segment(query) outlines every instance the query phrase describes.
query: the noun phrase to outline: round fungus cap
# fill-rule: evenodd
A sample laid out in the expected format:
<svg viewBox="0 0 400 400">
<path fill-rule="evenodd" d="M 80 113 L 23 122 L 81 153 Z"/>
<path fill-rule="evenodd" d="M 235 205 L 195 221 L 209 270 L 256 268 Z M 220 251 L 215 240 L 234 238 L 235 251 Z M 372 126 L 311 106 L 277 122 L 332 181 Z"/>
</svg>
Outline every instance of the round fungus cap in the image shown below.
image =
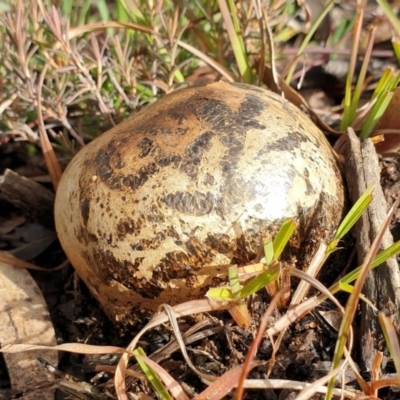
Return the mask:
<svg viewBox="0 0 400 400">
<path fill-rule="evenodd" d="M 321 240 L 329 240 L 340 222 L 344 206 L 344 187 L 334 154 L 325 137 L 305 114 L 273 92 L 245 84 L 219 82 L 200 87 L 190 87 L 165 96 L 94 140 L 80 151 L 65 170 L 58 188 L 55 208 L 56 226 L 60 241 L 73 266 L 110 317 L 114 320 L 132 322 L 143 310 L 155 311 L 160 303 L 174 304 L 203 296 L 209 286 L 220 284 L 225 278 L 228 266 L 232 264 L 243 266 L 255 260 L 265 238 L 274 236 L 285 218 L 293 218 L 297 223 L 297 232 L 284 255 L 300 268 L 304 268 Z"/>
</svg>

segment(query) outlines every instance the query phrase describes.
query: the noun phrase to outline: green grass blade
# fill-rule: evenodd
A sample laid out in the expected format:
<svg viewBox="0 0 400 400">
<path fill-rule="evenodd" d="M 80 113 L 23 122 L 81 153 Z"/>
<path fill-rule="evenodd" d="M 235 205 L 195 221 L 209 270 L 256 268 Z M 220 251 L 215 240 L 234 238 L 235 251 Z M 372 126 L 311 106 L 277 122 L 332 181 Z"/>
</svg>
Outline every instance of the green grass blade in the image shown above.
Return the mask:
<svg viewBox="0 0 400 400">
<path fill-rule="evenodd" d="M 278 259 L 282 253 L 290 238 L 296 228 L 296 222 L 292 219 L 289 218 L 284 221 L 279 230 L 273 242 L 273 246 L 274 258 Z"/>
<path fill-rule="evenodd" d="M 397 32 L 397 35 L 400 36 L 400 22 L 397 15 L 393 12 L 392 8 L 386 0 L 377 0 L 377 2 L 383 10 L 386 16 L 390 21 Z"/>
<path fill-rule="evenodd" d="M 377 84 L 377 85 L 371 97 L 371 100 L 378 98 L 379 94 L 385 91 L 389 90 L 390 83 L 393 78 L 393 69 L 392 69 L 388 67 L 383 71 L 383 73 Z"/>
<path fill-rule="evenodd" d="M 3 13 L 10 12 L 11 9 L 10 4 L 10 0 L 1 0 L 0 3 L 0 13 Z"/>
<path fill-rule="evenodd" d="M 102 21 L 108 21 L 112 18 L 110 18 L 110 13 L 108 8 L 108 4 L 106 0 L 98 0 L 96 3 L 98 9 L 101 17 Z"/>
<path fill-rule="evenodd" d="M 137 3 L 135 2 L 130 2 L 129 7 L 127 5 L 125 0 L 119 0 L 119 3 L 120 7 L 124 7 L 125 8 L 125 12 L 131 22 L 141 24 L 145 26 L 149 27 L 153 26 L 149 20 L 149 16 L 144 14 Z"/>
<path fill-rule="evenodd" d="M 172 397 L 171 397 L 161 381 L 158 376 L 140 357 L 136 357 L 138 364 L 144 373 L 157 394 L 159 395 L 161 399 L 166 400 L 172 400 Z M 133 351 L 133 355 L 146 356 L 146 355 L 142 348 L 138 348 Z"/>
<path fill-rule="evenodd" d="M 61 10 L 63 15 L 70 21 L 71 19 L 73 4 L 72 0 L 65 0 L 61 2 Z"/>
<path fill-rule="evenodd" d="M 344 100 L 343 104 L 344 106 L 344 110 L 341 121 L 340 128 L 341 131 L 345 131 L 351 123 L 349 113 L 350 115 L 350 110 L 352 98 L 352 88 L 354 73 L 355 73 L 356 63 L 358 56 L 358 49 L 363 21 L 364 9 L 366 0 L 360 1 L 357 6 L 357 13 L 355 17 L 355 21 L 353 31 L 353 38 L 351 46 L 351 50 L 348 71 L 346 79 L 346 83 Z"/>
<path fill-rule="evenodd" d="M 351 294 L 355 287 L 346 283 L 340 283 L 340 290 L 345 292 Z M 370 307 L 376 311 L 377 311 L 377 309 L 371 301 L 362 293 L 359 294 L 360 299 L 370 306 Z"/>
<path fill-rule="evenodd" d="M 238 300 L 238 296 L 233 296 L 231 288 L 226 288 L 219 287 L 215 288 L 211 288 L 207 291 L 206 296 L 208 298 L 215 301 L 225 302 L 226 301 L 232 302 Z"/>
<path fill-rule="evenodd" d="M 393 96 L 393 92 L 386 92 L 386 91 L 379 94 L 378 99 L 369 113 L 365 121 L 363 122 L 361 130 L 360 135 L 359 135 L 361 139 L 365 139 L 369 136 L 384 113 L 390 102 Z"/>
<path fill-rule="evenodd" d="M 372 269 L 378 266 L 384 262 L 388 259 L 400 253 L 400 240 L 399 240 L 386 249 L 380 252 L 375 258 L 371 266 Z"/>
<path fill-rule="evenodd" d="M 355 224 L 361 216 L 368 206 L 372 200 L 374 187 L 370 186 L 357 201 L 353 206 L 344 219 L 338 228 L 333 240 L 329 244 L 327 248 L 327 253 L 334 251 L 337 246 L 338 242 L 344 237 Z"/>
<path fill-rule="evenodd" d="M 360 273 L 353 289 L 346 304 L 345 310 L 339 330 L 332 362 L 331 370 L 336 369 L 340 364 L 341 359 L 342 359 L 345 347 L 348 342 L 348 338 L 350 333 L 351 327 L 359 300 L 359 296 L 363 285 L 364 284 L 369 267 L 370 260 L 372 253 L 376 251 L 378 247 L 377 241 L 375 240 L 368 253 L 363 265 L 360 270 Z M 326 399 L 332 399 L 332 393 L 335 383 L 335 375 L 329 380 L 327 388 Z"/>
<path fill-rule="evenodd" d="M 397 207 L 397 201 L 391 208 L 381 226 L 378 233 L 370 247 L 360 269 L 359 275 L 355 283 L 354 288 L 350 295 L 345 307 L 345 311 L 343 317 L 339 330 L 332 362 L 331 370 L 335 370 L 340 364 L 349 335 L 361 292 L 372 263 L 377 254 L 384 235 L 388 228 L 394 213 L 394 206 Z M 327 399 L 331 399 L 335 382 L 336 374 L 329 381 L 325 398 Z"/>
<path fill-rule="evenodd" d="M 400 42 L 398 38 L 393 38 L 392 41 L 392 45 L 398 62 L 400 65 Z"/>
<path fill-rule="evenodd" d="M 126 2 L 123 0 L 117 0 L 116 3 L 116 9 L 117 15 L 116 17 L 118 22 L 122 22 L 123 23 L 128 22 L 130 18 L 129 15 L 127 8 Z"/>
<path fill-rule="evenodd" d="M 361 69 L 358 75 L 356 84 L 353 95 L 348 112 L 347 111 L 348 124 L 352 124 L 355 119 L 359 101 L 365 81 L 366 76 L 369 65 L 370 58 L 374 42 L 376 27 L 372 26 L 369 30 L 368 35 L 367 47 L 364 54 L 364 59 L 362 64 Z"/>
<path fill-rule="evenodd" d="M 218 0 L 219 7 L 224 20 L 225 24 L 231 44 L 239 70 L 243 82 L 251 84 L 253 81 L 253 77 L 251 69 L 245 49 L 241 31 L 240 26 L 237 19 L 235 3 L 231 0 Z M 231 14 L 228 9 L 227 2 L 228 1 Z"/>
<path fill-rule="evenodd" d="M 239 280 L 238 274 L 238 270 L 237 265 L 234 265 L 229 267 L 229 278 L 230 286 L 232 294 L 234 297 L 240 293 L 241 287 Z"/>
<path fill-rule="evenodd" d="M 391 68 L 386 68 L 370 100 L 375 100 L 375 101 L 370 111 L 361 126 L 360 138 L 363 139 L 367 138 L 372 132 L 389 105 L 394 93 L 394 91 L 397 87 L 400 81 L 400 71 L 396 75 Z"/>
<path fill-rule="evenodd" d="M 351 18 L 353 19 L 342 19 L 339 24 L 339 25 L 335 30 L 332 35 L 332 39 L 331 42 L 332 46 L 338 43 L 348 32 L 354 28 L 355 21 L 355 17 Z"/>
<path fill-rule="evenodd" d="M 329 12 L 335 4 L 335 0 L 330 0 L 325 6 L 320 15 L 316 19 L 311 26 L 309 31 L 302 42 L 296 54 L 297 57 L 301 55 L 304 51 L 310 42 L 314 34 L 322 22 L 325 17 Z M 285 80 L 287 84 L 290 84 L 295 70 L 296 68 L 297 62 L 294 62 L 289 71 Z"/>
<path fill-rule="evenodd" d="M 210 288 L 206 294 L 209 299 L 216 301 L 225 301 L 232 302 L 241 300 L 257 292 L 272 282 L 278 279 L 280 273 L 281 267 L 279 263 L 274 263 L 273 265 L 269 266 L 267 270 L 262 272 L 252 279 L 238 292 L 234 294 L 231 288 L 217 287 L 219 288 Z"/>
<path fill-rule="evenodd" d="M 82 5 L 82 8 L 80 12 L 79 11 L 79 16 L 77 24 L 77 26 L 79 26 L 83 25 L 89 20 L 90 16 L 90 12 L 91 1 L 89 0 L 85 0 Z"/>
<path fill-rule="evenodd" d="M 369 205 L 373 198 L 372 194 L 374 190 L 374 186 L 369 186 L 366 190 L 357 201 L 353 206 L 340 225 L 335 235 L 335 239 L 342 239 L 349 231 L 355 224 L 366 209 Z"/>
<path fill-rule="evenodd" d="M 398 241 L 392 245 L 388 248 L 378 253 L 371 264 L 370 268 L 371 270 L 377 267 L 390 258 L 400 253 L 400 241 Z M 341 284 L 348 284 L 356 280 L 359 274 L 361 266 L 359 266 L 352 271 L 347 274 L 338 282 L 333 285 L 329 288 L 330 292 L 334 294 L 341 290 Z"/>
<path fill-rule="evenodd" d="M 400 80 L 400 70 L 390 81 L 390 90 L 395 91 L 398 86 L 399 86 Z"/>
<path fill-rule="evenodd" d="M 264 241 L 264 248 L 265 262 L 268 266 L 271 263 L 274 258 L 274 249 L 272 240 L 269 239 Z"/>
<path fill-rule="evenodd" d="M 242 299 L 247 297 L 257 292 L 267 285 L 279 278 L 281 267 L 279 263 L 274 263 L 273 265 L 269 266 L 267 270 L 261 273 L 251 280 L 244 286 L 240 292 L 239 298 Z"/>
</svg>

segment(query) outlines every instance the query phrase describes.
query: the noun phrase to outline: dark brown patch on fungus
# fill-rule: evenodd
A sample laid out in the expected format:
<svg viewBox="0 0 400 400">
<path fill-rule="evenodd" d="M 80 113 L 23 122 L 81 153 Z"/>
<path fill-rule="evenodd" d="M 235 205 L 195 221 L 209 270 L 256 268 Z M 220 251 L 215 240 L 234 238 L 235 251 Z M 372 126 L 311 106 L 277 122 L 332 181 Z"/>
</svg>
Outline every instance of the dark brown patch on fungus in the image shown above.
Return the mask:
<svg viewBox="0 0 400 400">
<path fill-rule="evenodd" d="M 177 192 L 175 193 L 171 193 L 161 199 L 168 207 L 172 208 L 181 213 L 194 215 L 199 216 L 206 215 L 212 212 L 214 205 L 214 196 L 210 193 L 206 193 L 196 192 L 192 193 L 184 192 Z"/>
<path fill-rule="evenodd" d="M 87 198 L 86 197 L 83 201 L 81 208 L 81 213 L 84 224 L 86 227 L 89 216 L 90 208 L 90 200 Z"/>
</svg>

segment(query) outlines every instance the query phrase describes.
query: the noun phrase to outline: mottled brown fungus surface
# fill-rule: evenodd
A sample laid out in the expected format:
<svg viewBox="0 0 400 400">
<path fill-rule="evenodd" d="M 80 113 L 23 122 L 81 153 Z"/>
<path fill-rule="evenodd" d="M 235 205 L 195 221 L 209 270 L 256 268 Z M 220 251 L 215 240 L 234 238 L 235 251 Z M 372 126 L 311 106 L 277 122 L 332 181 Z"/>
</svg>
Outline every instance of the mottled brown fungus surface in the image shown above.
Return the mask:
<svg viewBox="0 0 400 400">
<path fill-rule="evenodd" d="M 142 310 L 155 310 L 161 302 L 174 304 L 203 295 L 209 285 L 221 282 L 228 264 L 244 265 L 253 261 L 264 237 L 273 235 L 284 218 L 293 217 L 298 221 L 298 234 L 287 251 L 302 269 L 320 241 L 330 237 L 342 218 L 344 199 L 343 186 L 333 153 L 324 136 L 302 112 L 278 96 L 266 90 L 246 85 L 219 83 L 177 91 L 146 107 L 129 119 L 99 137 L 80 151 L 67 168 L 58 187 L 55 210 L 57 231 L 63 247 L 78 273 L 109 315 L 116 320 L 132 320 Z"/>
</svg>

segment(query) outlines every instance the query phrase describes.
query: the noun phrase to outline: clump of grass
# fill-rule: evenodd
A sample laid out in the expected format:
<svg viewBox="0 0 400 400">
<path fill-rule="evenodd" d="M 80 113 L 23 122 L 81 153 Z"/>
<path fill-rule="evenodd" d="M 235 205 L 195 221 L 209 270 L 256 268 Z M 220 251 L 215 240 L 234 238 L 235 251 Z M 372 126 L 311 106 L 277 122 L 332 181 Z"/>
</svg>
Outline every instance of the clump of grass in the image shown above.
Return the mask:
<svg viewBox="0 0 400 400">
<path fill-rule="evenodd" d="M 356 21 L 353 29 L 354 39 L 350 59 L 350 66 L 346 82 L 343 117 L 341 123 L 341 130 L 346 130 L 350 125 L 358 131 L 361 138 L 364 139 L 370 136 L 389 104 L 394 92 L 400 81 L 400 71 L 395 72 L 390 68 L 386 68 L 377 85 L 371 97 L 367 108 L 369 112 L 357 115 L 357 110 L 362 92 L 367 80 L 366 77 L 375 37 L 376 26 L 370 26 L 368 33 L 367 44 L 361 69 L 358 75 L 354 89 L 352 87 L 357 55 L 360 45 L 360 38 L 362 26 L 364 10 L 367 2 L 363 1 L 358 4 Z M 384 0 L 381 2 L 389 19 L 393 21 L 391 9 Z M 399 29 L 398 24 L 393 25 Z M 396 46 L 394 42 L 394 50 L 396 50 Z"/>
<path fill-rule="evenodd" d="M 223 27 L 228 20 L 229 13 L 224 10 L 222 19 L 219 8 L 211 2 L 195 3 L 186 8 L 183 4 L 167 1 L 161 6 L 152 2 L 127 3 L 118 1 L 115 8 L 104 2 L 76 4 L 72 1 L 62 2 L 60 9 L 42 0 L 27 1 L 19 0 L 10 4 L 10 10 L 0 14 L 0 76 L 3 90 L 0 95 L 0 122 L 3 132 L 23 140 L 38 142 L 38 81 L 45 68 L 40 103 L 46 131 L 64 150 L 74 153 L 76 144 L 80 146 L 124 118 L 137 108 L 185 83 L 186 78 L 193 74 L 199 66 L 206 64 L 211 65 L 215 78 L 222 76 L 229 80 L 251 80 L 249 58 L 246 53 L 247 72 L 238 71 L 234 61 L 233 52 L 238 59 L 249 42 L 259 48 L 251 23 L 255 18 L 254 8 L 244 5 L 234 17 L 235 33 L 229 36 Z M 239 31 L 239 27 L 244 28 L 240 51 L 230 45 Z"/>
<path fill-rule="evenodd" d="M 73 28 L 67 18 L 55 7 L 45 6 L 41 0 L 30 2 L 29 5 L 20 0 L 11 6 L 11 12 L 1 14 L 1 27 L 0 70 L 3 88 L 0 103 L 2 112 L 0 122 L 4 132 L 15 135 L 24 140 L 38 141 L 37 133 L 38 77 L 46 67 L 40 102 L 46 130 L 56 138 L 56 132 L 62 134 L 63 145 L 73 151 L 71 138 L 81 145 L 125 117 L 137 107 L 152 100 L 156 95 L 169 91 L 172 83 L 168 75 L 172 73 L 174 60 L 171 56 L 172 50 L 167 43 L 157 40 L 151 29 L 143 25 L 133 28 L 120 25 L 119 29 L 112 28 L 113 34 L 107 37 L 104 28 L 114 25 L 105 23 L 100 31 L 94 23 Z M 168 27 L 161 25 L 157 35 L 166 35 Z"/>
</svg>

